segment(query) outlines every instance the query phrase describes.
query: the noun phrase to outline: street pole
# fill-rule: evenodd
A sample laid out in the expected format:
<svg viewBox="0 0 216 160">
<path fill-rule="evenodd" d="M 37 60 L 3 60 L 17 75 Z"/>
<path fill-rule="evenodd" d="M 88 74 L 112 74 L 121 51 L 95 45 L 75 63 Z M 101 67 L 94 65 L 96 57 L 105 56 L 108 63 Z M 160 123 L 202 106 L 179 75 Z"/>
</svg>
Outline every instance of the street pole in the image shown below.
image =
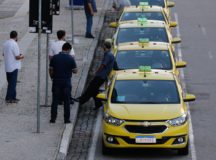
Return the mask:
<svg viewBox="0 0 216 160">
<path fill-rule="evenodd" d="M 47 34 L 47 38 L 46 49 L 46 81 L 45 96 L 45 107 L 48 107 L 48 75 L 49 61 L 49 34 Z"/>
<path fill-rule="evenodd" d="M 42 24 L 42 0 L 39 0 L 39 5 L 38 9 L 39 7 L 38 14 L 38 70 L 37 85 L 37 133 L 40 133 L 40 79 L 41 63 L 41 40 Z"/>
<path fill-rule="evenodd" d="M 71 1 L 71 32 L 72 40 L 72 44 L 74 44 L 74 28 L 73 15 L 73 8 L 74 8 L 73 4 L 73 0 L 69 0 Z"/>
</svg>

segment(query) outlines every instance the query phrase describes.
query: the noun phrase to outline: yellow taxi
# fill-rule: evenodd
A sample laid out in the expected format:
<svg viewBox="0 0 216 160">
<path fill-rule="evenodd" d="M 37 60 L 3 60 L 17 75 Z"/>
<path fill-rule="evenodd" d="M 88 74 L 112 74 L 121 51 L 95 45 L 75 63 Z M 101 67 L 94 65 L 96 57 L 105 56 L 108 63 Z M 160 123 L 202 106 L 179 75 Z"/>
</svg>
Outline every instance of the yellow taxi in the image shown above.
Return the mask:
<svg viewBox="0 0 216 160">
<path fill-rule="evenodd" d="M 120 23 L 126 23 L 129 21 L 136 20 L 139 18 L 143 17 L 148 19 L 149 20 L 156 20 L 163 21 L 170 27 L 176 27 L 178 22 L 170 21 L 168 16 L 165 12 L 165 9 L 161 8 L 163 7 L 155 6 L 149 6 L 148 3 L 143 3 L 147 5 L 142 5 L 142 2 L 141 5 L 137 6 L 133 6 L 127 7 L 124 8 L 122 13 L 120 17 L 118 22 L 114 22 L 110 23 L 109 27 L 116 28 L 119 24 Z"/>
<path fill-rule="evenodd" d="M 104 101 L 103 132 L 102 130 L 103 138 L 102 140 L 103 144 L 103 154 L 109 154 L 114 148 L 168 148 L 177 150 L 180 155 L 188 155 L 189 133 L 188 109 L 185 102 L 193 101 L 196 99 L 194 95 L 190 94 L 184 94 L 178 79 L 174 74 L 163 71 L 158 72 L 153 70 L 148 66 L 141 66 L 139 72 L 127 72 L 115 75 L 106 92 L 98 94 L 96 97 Z"/>
<path fill-rule="evenodd" d="M 136 6 L 140 5 L 138 4 L 145 2 L 143 3 L 147 3 L 151 6 L 160 6 L 164 8 L 166 13 L 168 14 L 166 15 L 170 15 L 170 8 L 174 7 L 175 5 L 175 3 L 167 0 L 130 0 L 131 5 Z"/>
<path fill-rule="evenodd" d="M 119 44 L 124 43 L 130 42 L 139 41 L 140 38 L 146 38 L 150 40 L 148 41 L 153 41 L 169 43 L 172 47 L 174 51 L 174 47 L 173 44 L 180 43 L 181 41 L 182 40 L 178 37 L 173 38 L 170 32 L 168 27 L 165 22 L 153 20 L 148 20 L 145 18 L 138 18 L 138 20 L 132 21 L 129 22 L 124 24 L 120 24 L 115 33 L 112 40 L 110 39 L 113 43 L 113 48 L 115 49 Z M 107 42 L 109 39 L 106 39 Z"/>
<path fill-rule="evenodd" d="M 174 53 L 168 43 L 160 42 L 152 42 L 148 40 L 150 39 L 141 39 L 137 42 L 121 43 L 114 52 L 115 60 L 114 71 L 113 69 L 112 75 L 116 72 L 118 72 L 124 70 L 137 70 L 140 66 L 144 65 L 145 66 L 149 66 L 153 69 L 164 70 L 171 72 L 177 75 L 179 75 L 178 67 L 179 68 L 187 67 L 186 66 L 187 62 L 183 61 L 176 61 Z"/>
</svg>

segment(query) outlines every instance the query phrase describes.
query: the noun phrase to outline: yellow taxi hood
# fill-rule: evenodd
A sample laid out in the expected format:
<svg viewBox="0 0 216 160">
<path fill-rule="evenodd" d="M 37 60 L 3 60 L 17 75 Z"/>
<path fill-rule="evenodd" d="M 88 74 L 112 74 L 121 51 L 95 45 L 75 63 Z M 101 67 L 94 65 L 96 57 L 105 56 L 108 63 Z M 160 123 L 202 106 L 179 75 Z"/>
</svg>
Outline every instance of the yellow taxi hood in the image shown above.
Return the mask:
<svg viewBox="0 0 216 160">
<path fill-rule="evenodd" d="M 129 120 L 166 120 L 175 118 L 179 117 L 185 113 L 186 112 L 182 106 L 182 104 L 110 104 L 109 108 L 107 109 L 107 113 L 112 116 L 120 119 Z"/>
</svg>

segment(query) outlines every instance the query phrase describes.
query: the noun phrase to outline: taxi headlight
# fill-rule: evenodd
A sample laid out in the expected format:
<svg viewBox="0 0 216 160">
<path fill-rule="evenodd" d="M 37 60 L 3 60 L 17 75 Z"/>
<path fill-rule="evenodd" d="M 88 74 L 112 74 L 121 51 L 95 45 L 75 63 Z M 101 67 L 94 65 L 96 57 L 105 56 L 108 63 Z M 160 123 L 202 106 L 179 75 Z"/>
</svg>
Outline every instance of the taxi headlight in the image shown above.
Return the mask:
<svg viewBox="0 0 216 160">
<path fill-rule="evenodd" d="M 185 114 L 180 117 L 166 121 L 171 125 L 174 126 L 180 126 L 186 123 L 186 122 L 188 118 L 187 114 Z"/>
<path fill-rule="evenodd" d="M 120 126 L 123 122 L 124 124 L 124 120 L 123 120 L 116 118 L 113 117 L 106 113 L 105 112 L 104 117 L 105 122 L 116 126 Z"/>
</svg>

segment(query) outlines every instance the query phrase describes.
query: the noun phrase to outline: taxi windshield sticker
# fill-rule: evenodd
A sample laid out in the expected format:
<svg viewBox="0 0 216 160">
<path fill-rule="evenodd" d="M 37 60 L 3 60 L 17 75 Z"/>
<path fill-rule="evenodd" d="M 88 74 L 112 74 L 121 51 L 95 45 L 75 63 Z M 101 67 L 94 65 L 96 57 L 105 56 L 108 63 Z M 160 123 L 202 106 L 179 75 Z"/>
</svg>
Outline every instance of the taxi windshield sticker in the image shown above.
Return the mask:
<svg viewBox="0 0 216 160">
<path fill-rule="evenodd" d="M 117 96 L 117 101 L 122 102 L 126 101 L 125 100 L 125 96 Z"/>
</svg>

